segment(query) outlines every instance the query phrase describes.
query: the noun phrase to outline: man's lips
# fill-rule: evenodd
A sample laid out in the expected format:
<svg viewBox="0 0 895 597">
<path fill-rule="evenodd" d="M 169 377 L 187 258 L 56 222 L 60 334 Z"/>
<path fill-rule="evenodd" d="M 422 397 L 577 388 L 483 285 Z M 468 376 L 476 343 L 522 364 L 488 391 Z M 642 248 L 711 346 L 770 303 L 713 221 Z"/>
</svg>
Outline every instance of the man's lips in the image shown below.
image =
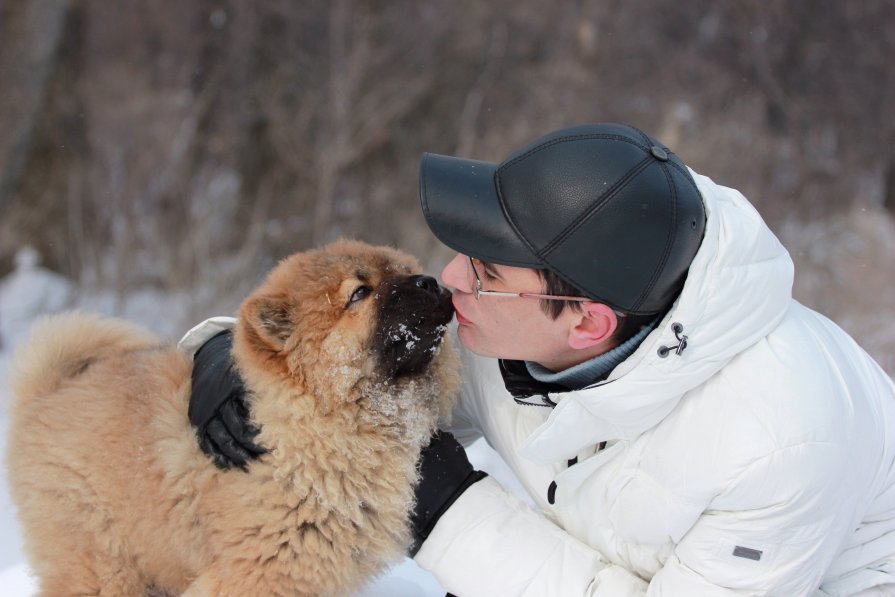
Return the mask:
<svg viewBox="0 0 895 597">
<path fill-rule="evenodd" d="M 459 308 L 457 306 L 455 301 L 454 304 L 454 309 L 457 320 L 460 325 L 468 325 L 472 322 L 466 318 L 462 314 Z"/>
</svg>

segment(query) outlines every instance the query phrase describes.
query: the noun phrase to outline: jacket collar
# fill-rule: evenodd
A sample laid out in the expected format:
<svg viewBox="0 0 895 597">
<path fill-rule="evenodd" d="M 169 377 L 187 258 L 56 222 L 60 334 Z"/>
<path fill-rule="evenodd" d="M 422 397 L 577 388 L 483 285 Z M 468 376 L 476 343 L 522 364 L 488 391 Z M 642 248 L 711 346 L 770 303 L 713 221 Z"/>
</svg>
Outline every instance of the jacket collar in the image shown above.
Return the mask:
<svg viewBox="0 0 895 597">
<path fill-rule="evenodd" d="M 565 386 L 555 383 L 540 381 L 534 378 L 529 372 L 524 361 L 500 359 L 499 364 L 499 369 L 506 388 L 517 403 L 537 406 L 554 407 L 557 403 L 550 399 L 548 395 L 570 391 Z"/>
<path fill-rule="evenodd" d="M 535 363 L 513 360 L 499 360 L 499 367 L 505 386 L 516 402 L 522 404 L 552 407 L 556 406 L 556 401 L 549 396 L 589 386 L 606 379 L 616 367 L 631 355 L 661 319 L 657 317 L 654 321 L 620 345 L 607 352 L 559 373 L 551 373 L 541 366 Z M 542 369 L 545 374 L 539 374 L 537 369 Z"/>
</svg>

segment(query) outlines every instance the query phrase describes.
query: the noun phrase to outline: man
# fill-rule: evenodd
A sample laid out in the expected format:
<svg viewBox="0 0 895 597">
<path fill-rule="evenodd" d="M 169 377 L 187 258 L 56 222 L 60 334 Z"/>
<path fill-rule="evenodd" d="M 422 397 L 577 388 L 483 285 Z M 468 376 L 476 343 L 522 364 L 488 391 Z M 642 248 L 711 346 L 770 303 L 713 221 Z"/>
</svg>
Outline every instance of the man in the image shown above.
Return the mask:
<svg viewBox="0 0 895 597">
<path fill-rule="evenodd" d="M 464 388 L 449 432 L 438 435 L 423 454 L 415 522 L 415 560 L 457 596 L 792 595 L 895 594 L 895 393 L 892 380 L 835 324 L 791 299 L 792 261 L 743 196 L 687 169 L 667 147 L 632 126 L 601 123 L 556 131 L 524 147 L 499 164 L 426 154 L 420 167 L 421 208 L 434 235 L 460 253 L 443 269 L 443 282 L 454 289 L 459 339 L 464 348 Z M 465 445 L 482 436 L 511 466 L 537 507 L 529 509 L 483 473 L 473 471 L 455 438 Z"/>
</svg>

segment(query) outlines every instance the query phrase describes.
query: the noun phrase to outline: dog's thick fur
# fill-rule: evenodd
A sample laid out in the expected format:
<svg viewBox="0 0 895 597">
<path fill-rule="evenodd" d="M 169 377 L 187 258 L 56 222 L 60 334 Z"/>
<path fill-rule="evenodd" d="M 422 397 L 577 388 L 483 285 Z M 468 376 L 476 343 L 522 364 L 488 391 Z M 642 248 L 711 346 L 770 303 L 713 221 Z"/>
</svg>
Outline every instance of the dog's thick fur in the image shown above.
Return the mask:
<svg viewBox="0 0 895 597">
<path fill-rule="evenodd" d="M 13 365 L 14 402 L 7 455 L 11 488 L 25 532 L 26 549 L 44 596 L 91 595 L 118 597 L 158 592 L 198 596 L 349 595 L 404 554 L 410 542 L 409 523 L 419 451 L 450 407 L 457 385 L 455 351 L 440 339 L 452 312 L 446 290 L 420 282 L 418 263 L 397 250 L 344 241 L 285 259 L 242 305 L 231 352 L 249 391 L 252 422 L 261 429 L 257 440 L 270 451 L 243 469 L 220 470 L 200 449 L 187 417 L 192 357 L 128 322 L 79 314 L 56 315 L 40 323 Z"/>
</svg>

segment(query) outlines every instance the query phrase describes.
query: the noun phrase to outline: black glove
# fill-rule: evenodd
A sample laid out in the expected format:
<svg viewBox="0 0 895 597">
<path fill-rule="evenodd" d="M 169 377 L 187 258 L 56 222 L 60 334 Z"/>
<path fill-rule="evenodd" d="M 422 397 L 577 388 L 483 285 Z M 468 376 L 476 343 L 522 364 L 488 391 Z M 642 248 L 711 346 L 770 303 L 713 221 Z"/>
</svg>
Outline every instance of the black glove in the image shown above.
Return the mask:
<svg viewBox="0 0 895 597">
<path fill-rule="evenodd" d="M 248 462 L 268 451 L 254 442 L 259 430 L 249 422 L 249 410 L 245 402 L 245 387 L 235 368 L 231 357 L 232 333 L 225 330 L 207 341 L 199 348 L 194 357 L 191 394 L 188 412 L 189 420 L 196 428 L 201 449 L 212 458 L 216 466 L 222 469 L 228 469 L 235 466 L 245 469 Z"/>
<path fill-rule="evenodd" d="M 411 519 L 413 538 L 413 543 L 410 549 L 410 557 L 415 556 L 425 540 L 429 535 L 439 519 L 465 490 L 474 483 L 487 476 L 484 472 L 474 470 L 467 457 L 464 449 L 450 433 L 442 431 L 436 431 L 427 447 L 422 450 L 419 463 L 420 481 L 416 488 L 416 503 Z"/>
</svg>

